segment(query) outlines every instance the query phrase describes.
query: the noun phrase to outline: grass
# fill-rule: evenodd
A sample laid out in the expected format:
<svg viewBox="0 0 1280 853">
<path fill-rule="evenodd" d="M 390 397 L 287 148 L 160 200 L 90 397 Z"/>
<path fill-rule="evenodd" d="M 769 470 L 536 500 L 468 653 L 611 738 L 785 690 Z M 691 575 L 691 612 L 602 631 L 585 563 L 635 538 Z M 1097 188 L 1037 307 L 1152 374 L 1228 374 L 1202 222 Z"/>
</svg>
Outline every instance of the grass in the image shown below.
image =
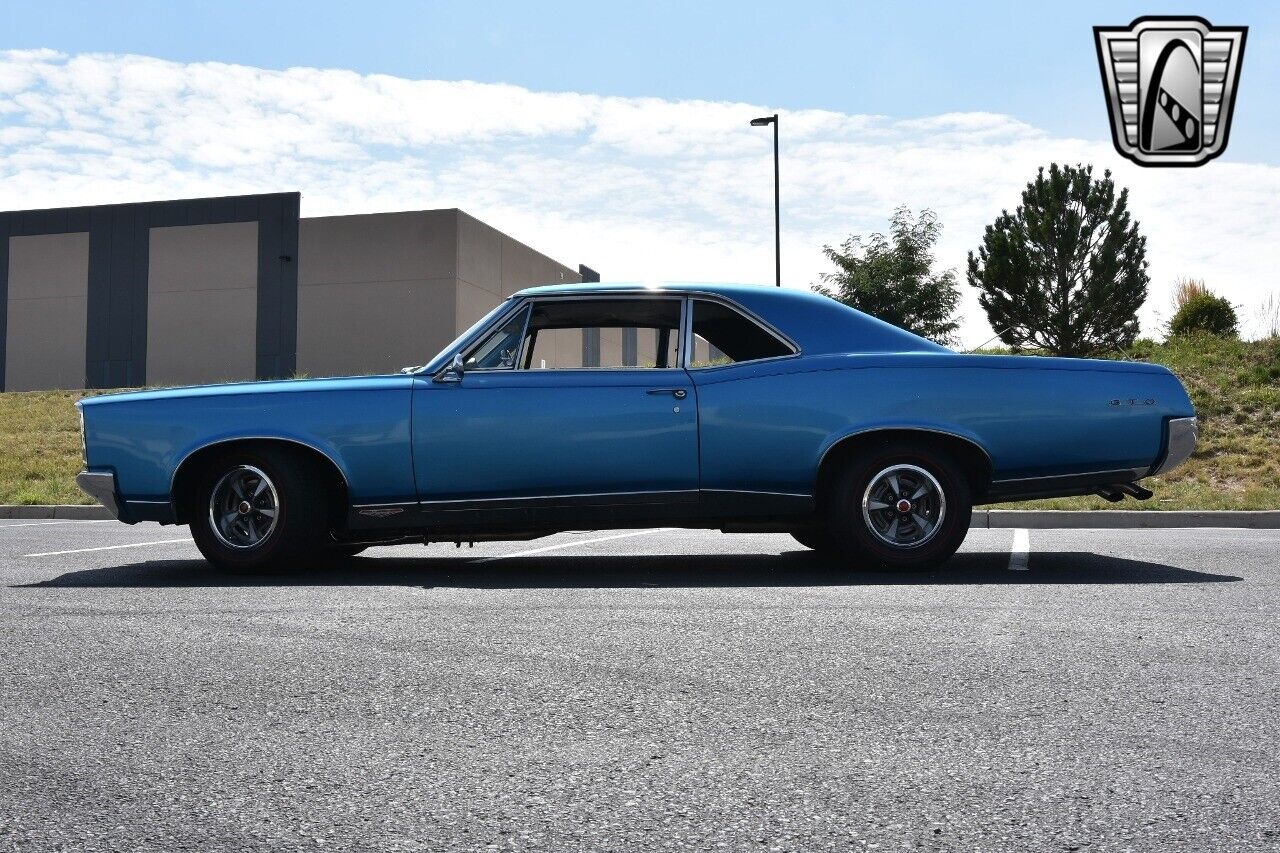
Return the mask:
<svg viewBox="0 0 1280 853">
<path fill-rule="evenodd" d="M 0 392 L 0 476 L 0 504 L 92 504 L 92 499 L 82 493 L 74 483 L 74 476 L 83 467 L 79 422 L 74 402 L 87 394 L 81 391 Z"/>
<path fill-rule="evenodd" d="M 1140 341 L 1129 351 L 1114 357 L 1164 364 L 1176 373 L 1187 387 L 1200 417 L 1200 442 L 1191 460 L 1163 477 L 1143 481 L 1157 495 L 1146 503 L 1129 499 L 1115 505 L 1094 497 L 1066 498 L 998 505 L 1009 508 L 1086 509 L 1280 509 L 1280 338 L 1248 342 L 1210 337 L 1173 338 L 1164 343 Z M 74 402 L 87 394 L 80 391 L 0 392 L 0 504 L 92 503 L 74 484 L 74 475 L 82 468 L 79 428 Z"/>
</svg>

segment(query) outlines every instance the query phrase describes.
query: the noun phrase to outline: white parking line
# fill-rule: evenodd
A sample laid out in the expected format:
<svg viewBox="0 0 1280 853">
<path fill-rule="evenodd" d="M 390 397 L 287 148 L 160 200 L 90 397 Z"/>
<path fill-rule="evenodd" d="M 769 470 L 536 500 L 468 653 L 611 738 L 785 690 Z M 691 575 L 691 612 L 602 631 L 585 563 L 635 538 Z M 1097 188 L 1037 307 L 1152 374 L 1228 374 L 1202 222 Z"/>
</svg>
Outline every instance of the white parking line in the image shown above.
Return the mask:
<svg viewBox="0 0 1280 853">
<path fill-rule="evenodd" d="M 28 522 L 12 524 L 0 524 L 0 529 L 5 529 L 21 527 L 53 525 L 60 524 L 81 524 L 110 523 L 117 520 L 113 519 L 103 519 L 95 520 L 82 519 L 78 520 L 59 520 Z"/>
<path fill-rule="evenodd" d="M 579 546 L 671 530 L 673 528 L 657 528 L 653 529 L 635 531 L 591 539 L 579 540 L 557 544 L 515 553 L 479 559 L 472 562 L 479 563 L 485 563 L 493 561 L 529 556 Z"/>
<path fill-rule="evenodd" d="M 1011 571 L 1028 571 L 1029 549 L 1030 551 L 1028 529 L 1015 529 L 1008 568 Z"/>
<path fill-rule="evenodd" d="M 107 546 L 36 553 L 23 555 L 25 557 L 43 557 L 79 553 L 93 552 L 128 548 L 180 543 L 193 543 L 189 538 L 156 541 Z"/>
</svg>

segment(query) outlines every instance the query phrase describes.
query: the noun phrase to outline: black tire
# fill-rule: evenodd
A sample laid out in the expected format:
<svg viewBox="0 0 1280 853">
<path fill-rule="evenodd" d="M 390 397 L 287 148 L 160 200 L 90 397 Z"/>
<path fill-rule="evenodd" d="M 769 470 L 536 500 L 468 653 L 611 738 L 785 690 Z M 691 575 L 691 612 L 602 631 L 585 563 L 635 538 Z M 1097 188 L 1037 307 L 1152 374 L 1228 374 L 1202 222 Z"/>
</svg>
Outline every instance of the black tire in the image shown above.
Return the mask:
<svg viewBox="0 0 1280 853">
<path fill-rule="evenodd" d="M 918 571 L 934 568 L 951 557 L 966 537 L 971 520 L 972 498 L 970 483 L 958 466 L 947 455 L 926 446 L 899 443 L 882 445 L 853 459 L 836 481 L 826 501 L 827 525 L 832 537 L 855 568 L 896 571 Z M 884 508 L 895 481 L 903 488 L 890 507 Z M 906 501 L 911 509 L 900 512 L 901 501 Z M 923 493 L 913 501 L 907 499 L 923 489 Z M 864 514 L 864 496 L 869 506 Z"/>
<path fill-rule="evenodd" d="M 236 573 L 258 573 L 290 570 L 322 551 L 329 538 L 329 497 L 327 480 L 311 460 L 285 449 L 266 446 L 258 448 L 232 450 L 213 459 L 198 476 L 191 516 L 191 533 L 200 551 L 214 567 Z M 223 499 L 241 497 L 225 484 L 239 482 L 246 491 L 257 488 L 255 477 L 268 481 L 261 508 L 245 513 L 245 521 L 233 520 L 230 527 L 216 528 L 216 518 L 227 518 L 239 509 L 224 504 L 213 506 Z M 268 503 L 274 503 L 274 525 L 264 513 Z M 251 529 L 261 537 L 255 542 L 245 531 Z"/>
<path fill-rule="evenodd" d="M 832 535 L 822 528 L 805 528 L 791 531 L 790 534 L 795 541 L 806 548 L 822 554 L 840 554 L 841 548 Z"/>
</svg>

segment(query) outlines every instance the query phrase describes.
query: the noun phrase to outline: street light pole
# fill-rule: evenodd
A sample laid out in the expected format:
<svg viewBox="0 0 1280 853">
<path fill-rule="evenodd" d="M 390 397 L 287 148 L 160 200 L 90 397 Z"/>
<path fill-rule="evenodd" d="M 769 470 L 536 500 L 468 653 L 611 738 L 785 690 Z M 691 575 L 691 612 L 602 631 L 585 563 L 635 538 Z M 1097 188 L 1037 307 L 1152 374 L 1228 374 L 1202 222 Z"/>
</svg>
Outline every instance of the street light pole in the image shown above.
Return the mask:
<svg viewBox="0 0 1280 853">
<path fill-rule="evenodd" d="M 780 192 L 779 169 L 779 117 L 777 113 L 771 116 L 751 119 L 750 126 L 761 126 L 772 125 L 773 129 L 775 220 L 775 262 L 776 286 L 781 287 L 780 240 Z"/>
</svg>

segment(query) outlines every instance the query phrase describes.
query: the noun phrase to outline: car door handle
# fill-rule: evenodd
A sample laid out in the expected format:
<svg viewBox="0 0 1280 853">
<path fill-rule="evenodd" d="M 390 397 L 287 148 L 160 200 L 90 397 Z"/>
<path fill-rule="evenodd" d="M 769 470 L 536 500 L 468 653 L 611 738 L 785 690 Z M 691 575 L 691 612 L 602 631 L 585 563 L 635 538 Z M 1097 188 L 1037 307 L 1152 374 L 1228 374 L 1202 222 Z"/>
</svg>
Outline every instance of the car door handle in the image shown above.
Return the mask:
<svg viewBox="0 0 1280 853">
<path fill-rule="evenodd" d="M 670 394 L 677 399 L 683 399 L 687 396 L 687 392 L 683 389 L 674 389 L 667 388 L 663 389 L 652 389 L 646 392 L 651 395 L 664 394 Z"/>
</svg>

